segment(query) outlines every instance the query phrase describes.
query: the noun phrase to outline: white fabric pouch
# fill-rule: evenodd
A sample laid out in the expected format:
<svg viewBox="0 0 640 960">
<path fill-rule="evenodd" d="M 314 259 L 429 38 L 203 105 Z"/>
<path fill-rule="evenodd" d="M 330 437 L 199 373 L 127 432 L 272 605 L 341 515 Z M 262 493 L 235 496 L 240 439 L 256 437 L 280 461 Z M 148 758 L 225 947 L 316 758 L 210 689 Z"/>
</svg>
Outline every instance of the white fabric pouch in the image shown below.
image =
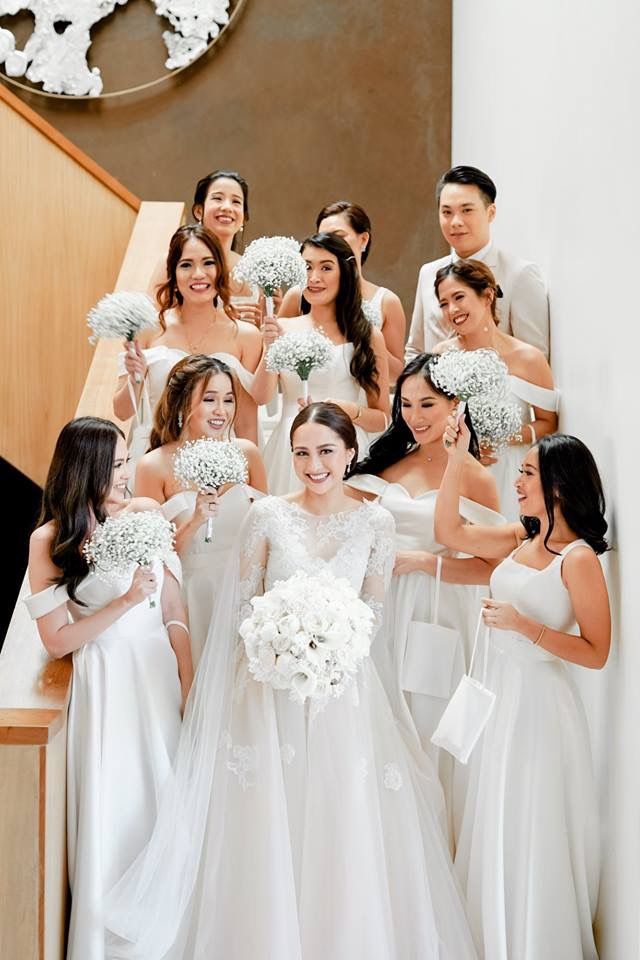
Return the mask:
<svg viewBox="0 0 640 960">
<path fill-rule="evenodd" d="M 482 681 L 474 679 L 472 673 L 482 626 L 482 614 L 480 614 L 476 630 L 472 655 L 468 674 L 464 675 L 449 702 L 431 739 L 433 744 L 446 750 L 462 763 L 466 764 L 489 719 L 495 704 L 495 694 L 486 688 L 486 680 L 489 639 L 489 630 L 485 627 L 483 633 L 483 639 L 485 648 Z"/>
<path fill-rule="evenodd" d="M 451 695 L 456 661 L 462 648 L 462 641 L 459 631 L 438 624 L 442 565 L 442 558 L 438 555 L 436 571 L 433 622 L 410 621 L 401 675 L 402 689 L 408 692 L 448 699 Z"/>
</svg>

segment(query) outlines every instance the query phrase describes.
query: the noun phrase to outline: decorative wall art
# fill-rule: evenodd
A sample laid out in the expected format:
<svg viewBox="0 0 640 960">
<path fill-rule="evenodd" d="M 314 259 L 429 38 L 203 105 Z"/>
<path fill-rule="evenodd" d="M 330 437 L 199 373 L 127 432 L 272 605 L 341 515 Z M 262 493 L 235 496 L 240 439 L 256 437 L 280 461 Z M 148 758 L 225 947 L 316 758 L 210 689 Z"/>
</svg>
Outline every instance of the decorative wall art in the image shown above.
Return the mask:
<svg viewBox="0 0 640 960">
<path fill-rule="evenodd" d="M 91 42 L 91 28 L 130 0 L 5 0 L 0 0 L 0 17 L 29 11 L 35 20 L 33 32 L 22 49 L 16 48 L 16 39 L 11 30 L 0 27 L 0 63 L 7 78 L 26 78 L 46 93 L 78 97 L 97 97 L 103 95 L 103 82 L 99 66 L 89 67 L 87 56 Z M 174 72 L 187 66 L 199 57 L 218 39 L 245 0 L 220 0 L 149 0 L 158 16 L 166 19 L 172 28 L 161 34 L 168 53 L 165 65 L 167 71 Z"/>
</svg>

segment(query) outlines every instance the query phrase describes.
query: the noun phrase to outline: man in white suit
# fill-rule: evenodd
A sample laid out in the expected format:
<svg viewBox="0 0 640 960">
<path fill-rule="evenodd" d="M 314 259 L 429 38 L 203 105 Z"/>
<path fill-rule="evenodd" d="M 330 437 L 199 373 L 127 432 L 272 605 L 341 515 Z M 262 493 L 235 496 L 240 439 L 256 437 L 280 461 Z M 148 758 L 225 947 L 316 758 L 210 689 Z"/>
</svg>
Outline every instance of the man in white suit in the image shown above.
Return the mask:
<svg viewBox="0 0 640 960">
<path fill-rule="evenodd" d="M 549 311 L 546 287 L 537 264 L 522 260 L 492 244 L 490 228 L 496 212 L 496 186 L 487 174 L 472 166 L 455 166 L 445 173 L 437 184 L 436 193 L 441 231 L 452 251 L 449 256 L 424 264 L 420 270 L 413 314 L 405 356 L 406 361 L 420 353 L 432 350 L 435 344 L 452 335 L 444 324 L 434 289 L 434 280 L 438 269 L 454 259 L 476 259 L 485 263 L 492 271 L 503 293 L 499 305 L 500 329 L 540 349 L 548 358 L 549 354 Z"/>
</svg>

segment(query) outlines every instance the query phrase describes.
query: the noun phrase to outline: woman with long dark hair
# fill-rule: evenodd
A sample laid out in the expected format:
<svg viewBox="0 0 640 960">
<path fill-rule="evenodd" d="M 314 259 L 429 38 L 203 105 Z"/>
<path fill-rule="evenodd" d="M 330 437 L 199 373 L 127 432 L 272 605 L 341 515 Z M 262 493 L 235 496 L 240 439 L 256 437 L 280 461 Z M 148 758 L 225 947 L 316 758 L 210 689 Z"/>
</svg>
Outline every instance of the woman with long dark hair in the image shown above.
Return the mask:
<svg viewBox="0 0 640 960">
<path fill-rule="evenodd" d="M 448 263 L 437 272 L 434 287 L 444 320 L 452 331 L 452 337 L 436 346 L 435 353 L 453 349 L 468 351 L 484 348 L 495 349 L 508 368 L 511 400 L 520 407 L 522 419 L 521 431 L 499 452 L 488 449 L 482 451 L 482 462 L 489 466 L 497 482 L 501 511 L 509 520 L 516 520 L 519 516 L 514 483 L 523 454 L 538 439 L 558 429 L 558 393 L 554 388 L 553 375 L 544 354 L 538 349 L 498 329 L 500 289 L 491 270 L 483 262 L 470 259 Z"/>
<path fill-rule="evenodd" d="M 236 319 L 232 305 L 230 279 L 223 252 L 218 239 L 200 223 L 180 227 L 171 238 L 167 259 L 167 281 L 158 289 L 159 328 L 146 332 L 134 342 L 135 353 L 126 350 L 120 357 L 120 375 L 114 400 L 114 412 L 119 419 L 129 419 L 145 391 L 150 412 L 145 414 L 150 428 L 154 411 L 171 369 L 178 360 L 186 356 L 205 353 L 223 360 L 234 370 L 241 385 L 235 431 L 238 436 L 257 442 L 257 409 L 250 393 L 253 375 L 260 358 L 262 339 L 253 323 Z"/>
<path fill-rule="evenodd" d="M 491 567 L 486 561 L 472 557 L 463 558 L 437 541 L 434 532 L 435 502 L 448 459 L 442 445 L 443 430 L 458 401 L 433 383 L 439 357 L 422 353 L 408 363 L 397 380 L 390 427 L 371 445 L 368 456 L 358 464 L 346 483 L 386 507 L 395 519 L 395 554 L 394 574 L 387 599 L 385 627 L 378 636 L 373 653 L 380 674 L 398 716 L 409 726 L 415 725 L 423 747 L 437 766 L 445 794 L 451 839 L 455 832 L 454 813 L 459 807 L 463 783 L 454 792 L 454 768 L 451 756 L 431 744 L 431 737 L 468 660 L 480 595 L 475 585 L 488 583 Z M 478 446 L 467 410 L 467 422 L 473 436 L 471 451 L 465 459 L 459 509 L 467 522 L 501 524 L 495 481 L 478 460 Z M 435 621 L 450 630 L 433 637 L 430 625 Z"/>
<path fill-rule="evenodd" d="M 247 460 L 248 472 L 247 483 L 234 484 L 217 492 L 213 489 L 202 491 L 184 490 L 174 473 L 174 456 L 184 443 L 204 437 L 219 440 L 230 440 L 237 409 L 238 384 L 230 367 L 215 357 L 197 355 L 180 360 L 172 370 L 156 409 L 154 423 L 150 438 L 150 450 L 138 463 L 135 482 L 135 495 L 151 497 L 160 503 L 166 517 L 177 524 L 176 547 L 183 567 L 183 590 L 189 613 L 193 664 L 198 664 L 207 634 L 217 591 L 240 526 L 254 499 L 267 492 L 265 471 L 258 449 L 251 441 L 240 439 L 235 441 Z M 212 541 L 206 542 L 204 525 L 212 519 Z"/>
<path fill-rule="evenodd" d="M 91 571 L 81 550 L 97 524 L 126 512 L 158 508 L 154 500 L 125 500 L 128 473 L 126 443 L 120 429 L 108 420 L 84 416 L 68 423 L 60 433 L 44 488 L 43 507 L 38 527 L 31 536 L 28 575 L 32 593 L 26 602 L 47 652 L 54 657 L 73 656 L 73 677 L 68 719 L 67 766 L 67 844 L 72 903 L 67 959 L 72 960 L 105 960 L 104 894 L 138 854 L 148 838 L 157 812 L 157 796 L 169 772 L 180 732 L 181 714 L 192 679 L 187 619 L 179 588 L 180 566 L 176 556 L 171 571 L 158 561 L 151 568 L 131 567 L 127 574 L 107 582 Z M 160 600 L 152 608 L 148 598 L 159 593 Z"/>
<path fill-rule="evenodd" d="M 406 319 L 400 299 L 393 291 L 367 280 L 363 274 L 363 267 L 370 253 L 372 242 L 372 226 L 368 215 L 362 207 L 348 201 L 342 200 L 325 205 L 316 217 L 316 232 L 321 233 L 330 232 L 342 237 L 350 246 L 356 259 L 363 305 L 367 319 L 382 332 L 387 349 L 390 378 L 393 383 L 403 368 L 406 331 Z M 309 306 L 300 287 L 292 287 L 285 295 L 278 313 L 278 317 L 292 317 L 308 311 Z"/>
<path fill-rule="evenodd" d="M 353 254 L 347 242 L 335 234 L 315 234 L 302 242 L 301 251 L 307 266 L 307 283 L 304 294 L 311 306 L 309 314 L 282 320 L 266 320 L 263 329 L 264 351 L 282 334 L 291 331 L 320 330 L 333 343 L 333 359 L 327 367 L 310 371 L 309 392 L 312 399 L 335 402 L 346 412 L 356 427 L 361 450 L 366 450 L 369 442 L 368 433 L 377 433 L 386 428 L 389 409 L 388 365 L 383 335 L 367 321 L 363 313 L 358 274 Z M 267 403 L 273 396 L 279 381 L 283 396 L 282 415 L 264 450 L 270 492 L 278 494 L 289 493 L 298 486 L 291 462 L 288 435 L 291 424 L 301 405 L 301 382 L 295 373 L 283 372 L 279 374 L 268 372 L 264 355 L 254 377 L 253 396 L 257 403 Z"/>
<path fill-rule="evenodd" d="M 604 492 L 593 456 L 578 438 L 561 434 L 545 436 L 527 452 L 515 485 L 522 520 L 496 528 L 464 525 L 458 507 L 462 474 L 470 437 L 465 424 L 450 418 L 444 441 L 449 458 L 436 506 L 436 536 L 450 547 L 498 563 L 490 578 L 490 597 L 483 601 L 483 619 L 490 632 L 489 670 L 486 685 L 497 697 L 491 717 L 472 758 L 468 789 L 456 856 L 456 869 L 464 888 L 477 944 L 486 957 L 561 957 L 565 960 L 597 960 L 592 927 L 598 892 L 599 858 L 597 801 L 585 711 L 565 662 L 599 670 L 607 660 L 610 642 L 610 615 L 607 588 L 598 556 L 607 549 Z"/>
<path fill-rule="evenodd" d="M 307 593 L 309 613 L 316 616 L 317 657 L 334 644 L 348 653 L 348 619 L 335 578 L 346 581 L 379 622 L 393 560 L 392 517 L 376 503 L 356 503 L 345 491 L 343 478 L 358 450 L 353 422 L 337 404 L 312 403 L 299 412 L 290 429 L 290 447 L 301 491 L 286 497 L 266 497 L 254 504 L 241 534 L 239 556 L 225 583 L 225 600 L 216 610 L 189 704 L 172 781 L 149 847 L 110 898 L 109 927 L 135 945 L 119 943 L 113 955 L 157 958 L 231 960 L 278 958 L 285 960 L 409 960 L 475 960 L 476 956 L 438 816 L 442 800 L 436 774 L 412 737 L 405 737 L 391 710 L 370 657 L 365 654 L 344 690 L 336 687 L 325 699 L 296 702 L 291 690 L 314 676 L 303 656 L 293 661 L 294 679 L 262 683 L 237 632 L 249 636 L 239 624 L 254 610 L 268 610 L 270 591 L 296 575 L 323 576 L 327 592 L 324 602 Z M 294 617 L 268 617 L 264 625 L 283 654 L 277 665 L 285 679 L 287 636 L 309 641 Z M 328 625 L 327 610 L 334 589 L 338 616 Z"/>
</svg>

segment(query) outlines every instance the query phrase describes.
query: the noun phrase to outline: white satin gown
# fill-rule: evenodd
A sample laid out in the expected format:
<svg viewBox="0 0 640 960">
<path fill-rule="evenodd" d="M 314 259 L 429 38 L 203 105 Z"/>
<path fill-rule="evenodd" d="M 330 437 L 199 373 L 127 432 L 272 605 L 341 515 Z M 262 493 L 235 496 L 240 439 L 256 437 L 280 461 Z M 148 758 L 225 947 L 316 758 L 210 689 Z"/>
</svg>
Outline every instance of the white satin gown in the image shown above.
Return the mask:
<svg viewBox="0 0 640 960">
<path fill-rule="evenodd" d="M 497 463 L 489 466 L 497 484 L 501 511 L 509 522 L 518 521 L 520 514 L 519 506 L 515 489 L 515 481 L 523 461 L 532 444 L 524 443 L 513 446 L 508 446 L 497 452 Z M 559 408 L 559 390 L 544 388 L 516 376 L 509 375 L 509 400 L 517 404 L 521 412 L 524 437 L 528 437 L 530 432 L 526 426 L 534 420 L 533 406 L 556 413 Z"/>
<path fill-rule="evenodd" d="M 67 752 L 67 840 L 69 879 L 72 895 L 67 960 L 112 960 L 105 946 L 104 895 L 140 853 L 149 838 L 158 810 L 158 797 L 169 773 L 181 729 L 181 693 L 176 659 L 163 623 L 160 598 L 165 568 L 158 561 L 153 568 L 158 580 L 155 608 L 146 599 L 129 610 L 96 638 L 74 652 L 72 688 L 68 717 Z M 134 568 L 126 576 L 108 584 L 91 572 L 77 588 L 77 596 L 86 606 L 68 600 L 66 589 L 50 587 L 25 599 L 34 620 L 65 604 L 74 622 L 94 613 L 129 589 Z M 174 573 L 179 576 L 179 562 L 175 557 Z"/>
<path fill-rule="evenodd" d="M 176 763 L 176 779 L 147 852 L 110 897 L 109 925 L 119 936 L 118 957 L 231 960 L 473 960 L 476 956 L 439 818 L 442 798 L 436 774 L 420 750 L 415 736 L 403 737 L 370 658 L 366 658 L 349 689 L 320 709 L 292 702 L 287 693 L 252 679 L 237 631 L 238 613 L 231 619 L 226 605 L 216 612 L 185 719 L 185 728 Z M 245 530 L 240 566 L 239 617 L 246 615 L 250 598 L 300 570 L 313 575 L 324 568 L 348 580 L 379 617 L 393 558 L 393 518 L 372 502 L 328 517 L 312 516 L 293 503 L 269 496 L 253 505 Z M 231 646 L 226 677 L 221 685 L 222 658 L 211 656 L 212 637 Z"/>
<path fill-rule="evenodd" d="M 277 495 L 285 495 L 301 488 L 293 467 L 289 435 L 292 422 L 299 411 L 298 398 L 302 396 L 302 382 L 296 373 L 284 371 L 279 374 L 279 382 L 282 393 L 282 407 L 281 416 L 264 448 L 263 457 L 267 473 L 269 493 Z M 365 392 L 353 377 L 349 369 L 355 347 L 352 343 L 332 344 L 333 358 L 328 366 L 311 371 L 308 383 L 309 396 L 315 401 L 322 401 L 330 398 L 353 402 L 363 406 L 367 405 Z M 355 425 L 359 448 L 358 459 L 362 458 L 366 453 L 372 437 Z"/>
<path fill-rule="evenodd" d="M 437 624 L 450 629 L 440 634 L 430 633 L 430 625 L 435 622 L 436 579 L 419 570 L 411 573 L 393 577 L 385 602 L 384 626 L 377 635 L 372 654 L 393 708 L 403 723 L 415 726 L 423 748 L 436 766 L 445 795 L 450 836 L 453 842 L 461 815 L 465 782 L 449 753 L 431 744 L 431 738 L 446 706 L 469 662 L 481 597 L 487 594 L 489 587 L 440 582 Z M 443 557 L 466 557 L 448 549 L 435 540 L 434 523 L 437 489 L 427 490 L 414 498 L 400 482 L 389 482 L 378 476 L 365 474 L 348 478 L 349 486 L 378 495 L 378 503 L 391 513 L 395 522 L 395 551 L 425 551 Z M 499 525 L 505 521 L 499 513 L 462 496 L 459 502 L 459 513 L 467 523 Z M 422 646 L 420 665 L 411 657 L 412 676 L 408 676 L 407 647 L 410 639 Z"/>
<path fill-rule="evenodd" d="M 598 892 L 599 860 L 599 821 L 587 723 L 582 703 L 566 662 L 515 632 L 492 630 L 487 687 L 497 695 L 495 707 L 480 741 L 472 754 L 468 790 L 455 864 L 467 898 L 469 919 L 481 954 L 488 960 L 598 960 L 592 927 Z M 517 550 L 494 570 L 491 580 L 491 596 L 514 605 L 521 613 L 559 631 L 578 634 L 570 598 L 560 576 L 564 556 L 585 541 L 573 541 L 541 571 L 519 563 Z"/>
</svg>

